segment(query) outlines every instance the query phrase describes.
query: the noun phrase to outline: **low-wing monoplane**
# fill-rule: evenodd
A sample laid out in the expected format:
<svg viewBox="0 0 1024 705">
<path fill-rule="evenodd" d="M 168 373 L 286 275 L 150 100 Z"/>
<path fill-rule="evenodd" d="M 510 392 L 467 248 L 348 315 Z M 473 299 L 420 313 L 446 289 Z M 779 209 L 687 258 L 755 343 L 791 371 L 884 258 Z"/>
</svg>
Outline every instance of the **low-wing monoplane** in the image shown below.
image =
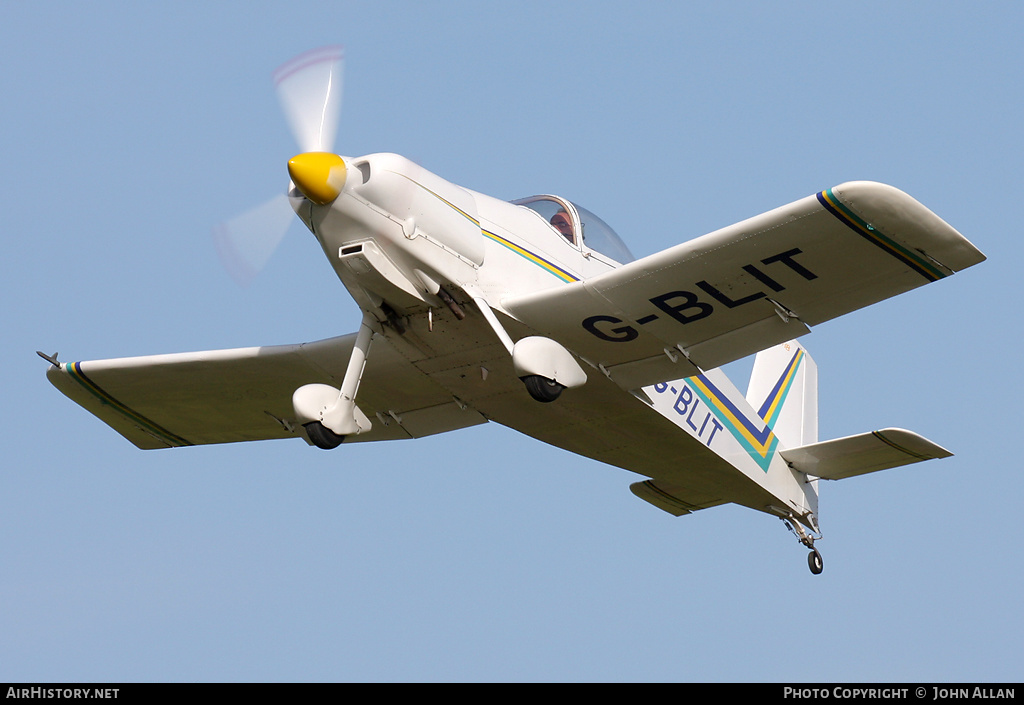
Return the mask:
<svg viewBox="0 0 1024 705">
<path fill-rule="evenodd" d="M 636 496 L 676 516 L 731 502 L 782 518 L 808 549 L 811 571 L 820 573 L 818 483 L 951 455 L 947 450 L 912 432 L 890 428 L 823 442 L 817 438 L 817 366 L 798 339 L 819 323 L 948 276 L 986 259 L 968 240 L 912 197 L 888 185 L 862 181 L 844 184 L 637 260 L 611 228 L 591 212 L 564 198 L 548 194 L 507 202 L 455 185 L 395 153 L 339 157 L 332 148 L 341 54 L 333 48 L 301 56 L 278 71 L 279 88 L 303 150 L 289 162 L 291 207 L 319 243 L 336 274 L 363 313 L 357 333 L 311 343 L 65 363 L 50 355 L 47 376 L 56 387 L 142 449 L 292 437 L 327 450 L 348 443 L 422 437 L 493 421 L 572 452 L 642 475 L 630 488 Z M 718 368 L 756 352 L 749 387 L 741 394 Z M 286 96 L 318 94 L 316 105 Z"/>
</svg>

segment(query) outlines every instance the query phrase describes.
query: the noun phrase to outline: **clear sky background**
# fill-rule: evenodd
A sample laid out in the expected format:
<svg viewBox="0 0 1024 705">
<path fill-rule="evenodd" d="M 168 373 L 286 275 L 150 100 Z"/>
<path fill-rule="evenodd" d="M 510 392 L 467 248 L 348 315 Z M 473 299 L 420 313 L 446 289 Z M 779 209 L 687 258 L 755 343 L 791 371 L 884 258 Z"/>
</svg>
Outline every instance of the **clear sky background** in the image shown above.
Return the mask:
<svg viewBox="0 0 1024 705">
<path fill-rule="evenodd" d="M 0 215 L 3 239 L 0 368 L 0 681 L 412 680 L 1019 681 L 1024 673 L 1020 425 L 1020 208 L 1024 11 L 1020 2 L 665 2 L 332 2 L 0 3 Z M 346 46 L 345 96 L 337 149 L 345 154 L 397 151 L 456 183 L 508 200 L 543 192 L 565 195 L 601 215 L 642 256 L 845 181 L 864 178 L 891 183 L 921 200 L 972 240 L 990 260 L 961 274 L 821 326 L 804 340 L 819 366 L 822 439 L 902 425 L 955 451 L 955 457 L 822 486 L 823 575 L 808 573 L 804 549 L 776 518 L 730 505 L 676 519 L 639 500 L 627 490 L 637 476 L 541 444 L 495 424 L 413 442 L 343 447 L 329 454 L 294 441 L 142 452 L 49 386 L 37 348 L 73 360 L 309 341 L 356 330 L 359 312 L 297 220 L 263 273 L 244 289 L 228 277 L 214 250 L 211 228 L 286 188 L 285 162 L 296 150 L 272 91 L 271 70 L 301 51 L 335 42 Z M 749 368 L 731 366 L 741 389 Z"/>
</svg>

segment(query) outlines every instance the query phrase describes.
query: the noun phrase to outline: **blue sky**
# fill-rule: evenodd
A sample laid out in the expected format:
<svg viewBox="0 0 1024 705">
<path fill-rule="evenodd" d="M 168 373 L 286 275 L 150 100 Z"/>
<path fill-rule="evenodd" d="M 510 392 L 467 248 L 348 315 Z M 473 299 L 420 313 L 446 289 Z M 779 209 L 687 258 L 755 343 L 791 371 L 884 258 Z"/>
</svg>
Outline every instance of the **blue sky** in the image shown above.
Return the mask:
<svg viewBox="0 0 1024 705">
<path fill-rule="evenodd" d="M 6 3 L 0 5 L 2 206 L 3 460 L 0 473 L 0 681 L 384 680 L 1019 681 L 1022 674 L 1021 474 L 1017 457 L 1020 323 L 1010 270 L 1022 255 L 1016 186 L 1021 181 L 1022 18 L 1020 3 L 333 2 L 272 3 Z M 335 42 L 346 46 L 345 96 L 337 148 L 345 154 L 397 151 L 456 183 L 508 200 L 540 192 L 563 194 L 599 214 L 642 256 L 850 179 L 891 182 L 932 208 L 990 256 L 982 266 L 819 327 L 804 341 L 819 365 L 822 438 L 893 426 L 910 427 L 956 452 L 955 458 L 825 485 L 821 509 L 825 573 L 809 575 L 804 550 L 776 519 L 730 505 L 675 519 L 629 494 L 633 474 L 568 454 L 494 425 L 414 442 L 346 447 L 324 454 L 297 441 L 142 452 L 49 387 L 36 348 L 69 360 L 308 341 L 355 330 L 360 314 L 298 222 L 264 271 L 244 289 L 226 275 L 213 246 L 211 227 L 281 192 L 294 146 L 272 90 L 270 71 L 300 51 Z M 745 387 L 743 363 L 731 370 Z"/>
</svg>

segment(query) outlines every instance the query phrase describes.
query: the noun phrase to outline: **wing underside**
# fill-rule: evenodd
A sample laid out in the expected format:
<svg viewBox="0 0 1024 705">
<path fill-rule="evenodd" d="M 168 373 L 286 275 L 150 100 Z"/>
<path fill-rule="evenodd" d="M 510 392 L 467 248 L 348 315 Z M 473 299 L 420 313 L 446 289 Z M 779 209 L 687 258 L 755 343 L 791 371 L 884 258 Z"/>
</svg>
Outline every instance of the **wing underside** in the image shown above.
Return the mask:
<svg viewBox="0 0 1024 705">
<path fill-rule="evenodd" d="M 112 427 L 135 445 L 144 449 L 295 437 L 303 435 L 294 422 L 291 398 L 295 388 L 310 383 L 340 385 L 355 336 L 351 335 L 311 343 L 67 363 L 49 368 L 48 377 L 59 390 Z M 458 401 L 401 357 L 383 338 L 373 341 L 373 356 L 364 374 L 364 390 L 360 402 L 373 417 L 373 429 L 350 440 L 367 441 L 419 437 L 485 422 L 484 418 Z"/>
</svg>

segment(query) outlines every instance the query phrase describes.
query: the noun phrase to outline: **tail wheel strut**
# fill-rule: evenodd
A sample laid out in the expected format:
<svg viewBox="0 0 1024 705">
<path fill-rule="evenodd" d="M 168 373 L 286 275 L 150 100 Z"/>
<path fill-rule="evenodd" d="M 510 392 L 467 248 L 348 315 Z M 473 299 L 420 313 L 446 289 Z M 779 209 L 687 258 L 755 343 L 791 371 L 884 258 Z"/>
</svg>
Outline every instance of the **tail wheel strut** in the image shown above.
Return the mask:
<svg viewBox="0 0 1024 705">
<path fill-rule="evenodd" d="M 821 554 L 814 546 L 815 539 L 821 536 L 814 536 L 808 533 L 804 528 L 801 523 L 791 516 L 782 518 L 788 529 L 794 533 L 802 544 L 810 549 L 807 560 L 811 573 L 817 575 L 822 573 L 823 569 L 823 560 Z"/>
</svg>

